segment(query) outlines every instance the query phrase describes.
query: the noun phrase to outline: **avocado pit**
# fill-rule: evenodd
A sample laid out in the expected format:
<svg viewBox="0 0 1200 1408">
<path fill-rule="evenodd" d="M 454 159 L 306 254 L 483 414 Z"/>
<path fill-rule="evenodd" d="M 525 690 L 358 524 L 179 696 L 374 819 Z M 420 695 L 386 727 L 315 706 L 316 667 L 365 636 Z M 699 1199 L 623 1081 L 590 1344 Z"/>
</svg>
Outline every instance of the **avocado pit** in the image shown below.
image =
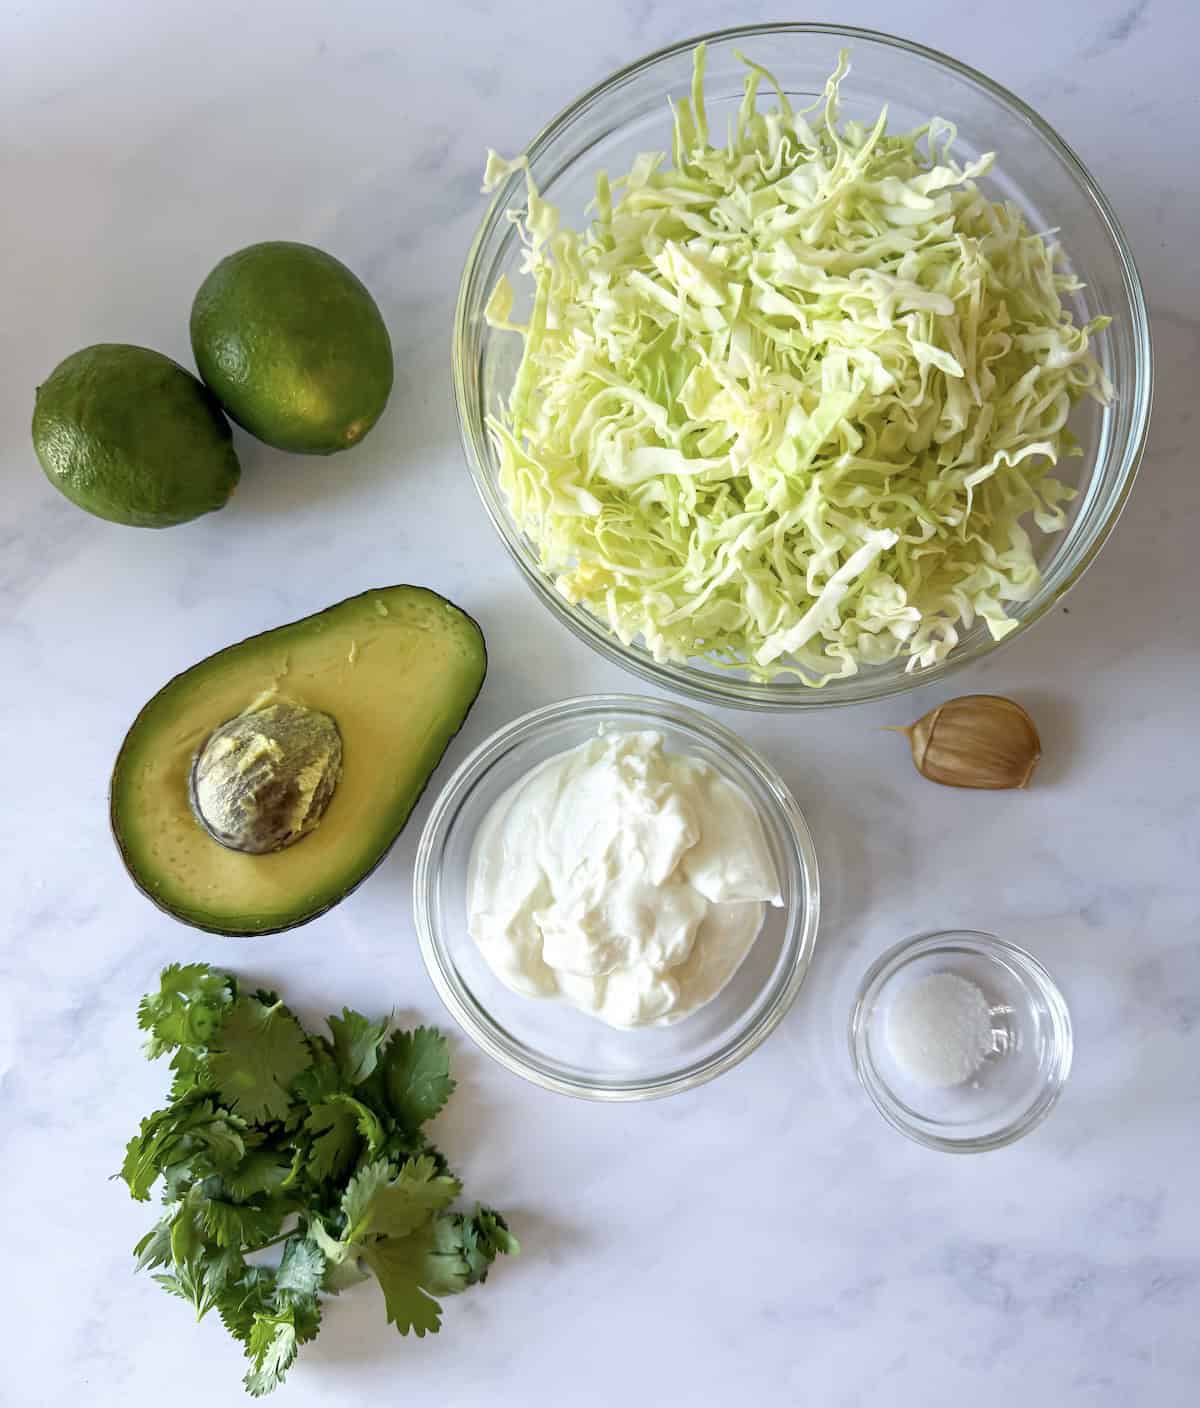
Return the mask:
<svg viewBox="0 0 1200 1408">
<path fill-rule="evenodd" d="M 264 703 L 257 702 L 213 731 L 197 753 L 189 776 L 189 797 L 196 820 L 213 839 L 229 849 L 251 854 L 268 854 L 293 844 L 318 826 L 341 777 L 343 739 L 333 717 L 288 699 L 276 698 Z"/>
</svg>

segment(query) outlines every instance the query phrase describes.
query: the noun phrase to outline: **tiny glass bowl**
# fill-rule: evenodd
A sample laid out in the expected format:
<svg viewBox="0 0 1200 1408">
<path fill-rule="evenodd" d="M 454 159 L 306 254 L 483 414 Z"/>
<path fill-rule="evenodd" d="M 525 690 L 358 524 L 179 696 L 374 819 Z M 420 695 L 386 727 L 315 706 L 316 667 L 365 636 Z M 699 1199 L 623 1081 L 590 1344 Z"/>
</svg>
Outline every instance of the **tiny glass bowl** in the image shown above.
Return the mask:
<svg viewBox="0 0 1200 1408">
<path fill-rule="evenodd" d="M 1066 1003 L 1047 971 L 1028 952 L 998 937 L 975 931 L 942 931 L 912 937 L 887 950 L 864 976 L 850 1019 L 851 1054 L 859 1080 L 884 1118 L 908 1137 L 931 1148 L 958 1153 L 981 1152 L 1014 1142 L 1038 1125 L 1054 1106 L 1071 1069 L 1073 1047 L 1071 1023 Z M 969 1079 L 951 1086 L 928 1085 L 905 1070 L 892 1049 L 888 1028 L 894 1002 L 910 985 L 932 975 L 947 973 L 968 980 L 982 990 L 991 1013 L 991 1047 Z"/>
<path fill-rule="evenodd" d="M 819 897 L 816 853 L 807 824 L 781 777 L 734 734 L 694 710 L 672 702 L 621 695 L 601 695 L 568 700 L 529 713 L 498 731 L 461 764 L 437 799 L 420 839 L 414 873 L 414 916 L 422 954 L 431 979 L 452 1016 L 479 1047 L 510 1070 L 545 1089 L 600 1101 L 631 1101 L 666 1096 L 702 1084 L 738 1064 L 773 1031 L 794 1000 L 809 968 L 818 923 Z M 668 752 L 698 757 L 747 794 L 759 815 L 779 879 L 782 907 L 769 906 L 758 938 L 725 988 L 712 1001 L 670 1026 L 618 1030 L 560 1000 L 525 996 L 511 991 L 490 968 L 468 931 L 467 890 L 469 859 L 477 831 L 495 801 L 539 763 L 594 738 L 602 730 L 660 732 Z"/>
</svg>

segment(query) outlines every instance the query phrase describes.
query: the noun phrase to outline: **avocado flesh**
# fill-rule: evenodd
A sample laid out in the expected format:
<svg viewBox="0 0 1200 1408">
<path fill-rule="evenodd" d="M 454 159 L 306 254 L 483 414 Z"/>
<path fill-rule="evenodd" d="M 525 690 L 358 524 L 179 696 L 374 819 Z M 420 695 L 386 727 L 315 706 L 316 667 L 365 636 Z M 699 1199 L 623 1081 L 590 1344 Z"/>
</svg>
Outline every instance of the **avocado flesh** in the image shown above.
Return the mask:
<svg viewBox="0 0 1200 1408">
<path fill-rule="evenodd" d="M 132 879 L 158 905 L 193 927 L 231 935 L 265 934 L 308 922 L 342 899 L 382 860 L 402 828 L 448 744 L 469 712 L 487 671 L 482 633 L 470 617 L 433 592 L 408 585 L 374 590 L 220 651 L 173 679 L 144 707 L 128 733 L 114 768 L 110 798 L 113 832 Z M 265 698 L 280 697 L 334 719 L 342 741 L 341 774 L 316 827 L 284 848 L 257 855 L 223 846 L 206 831 L 193 812 L 188 790 L 195 758 L 213 733 Z"/>
</svg>

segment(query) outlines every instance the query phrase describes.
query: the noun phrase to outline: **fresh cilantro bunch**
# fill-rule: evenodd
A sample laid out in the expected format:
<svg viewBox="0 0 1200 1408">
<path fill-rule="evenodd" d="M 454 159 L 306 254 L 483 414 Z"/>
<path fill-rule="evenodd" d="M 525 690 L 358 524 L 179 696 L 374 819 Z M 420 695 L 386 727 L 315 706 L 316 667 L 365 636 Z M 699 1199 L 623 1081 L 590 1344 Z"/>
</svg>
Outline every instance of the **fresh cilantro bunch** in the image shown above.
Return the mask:
<svg viewBox="0 0 1200 1408">
<path fill-rule="evenodd" d="M 453 1092 L 446 1042 L 437 1030 L 390 1031 L 388 1018 L 373 1023 L 351 1009 L 327 1019 L 330 1037 L 308 1033 L 274 992 L 240 993 L 235 977 L 201 964 L 165 968 L 158 992 L 143 998 L 138 1015 L 150 1059 L 171 1052 L 170 1105 L 149 1115 L 129 1143 L 121 1173 L 135 1199 L 146 1200 L 161 1178 L 164 1215 L 135 1247 L 138 1269 L 162 1269 L 154 1280 L 193 1306 L 198 1319 L 214 1308 L 251 1361 L 245 1386 L 256 1397 L 279 1385 L 301 1346 L 320 1328 L 322 1298 L 374 1273 L 385 1295 L 388 1320 L 403 1334 L 436 1332 L 441 1325 L 438 1298 L 484 1281 L 496 1255 L 519 1250 L 501 1214 L 478 1204 L 471 1214 L 449 1211 L 462 1186 L 421 1130 Z M 248 1257 L 282 1245 L 277 1266 Z"/>
</svg>

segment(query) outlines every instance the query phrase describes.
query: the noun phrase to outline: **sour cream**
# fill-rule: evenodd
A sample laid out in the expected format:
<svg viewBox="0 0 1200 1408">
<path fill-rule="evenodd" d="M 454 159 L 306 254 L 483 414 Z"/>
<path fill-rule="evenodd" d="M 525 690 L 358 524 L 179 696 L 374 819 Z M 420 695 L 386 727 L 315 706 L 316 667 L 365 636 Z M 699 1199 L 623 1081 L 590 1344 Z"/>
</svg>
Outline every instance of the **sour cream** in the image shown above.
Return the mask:
<svg viewBox="0 0 1200 1408">
<path fill-rule="evenodd" d="M 476 835 L 468 867 L 469 931 L 492 970 L 511 989 L 526 996 L 561 999 L 616 1028 L 674 1023 L 715 998 L 735 973 L 759 934 L 768 904 L 782 905 L 777 875 L 760 819 L 745 792 L 697 758 L 667 753 L 657 731 L 607 733 L 545 761 L 510 788 L 490 809 Z"/>
</svg>

